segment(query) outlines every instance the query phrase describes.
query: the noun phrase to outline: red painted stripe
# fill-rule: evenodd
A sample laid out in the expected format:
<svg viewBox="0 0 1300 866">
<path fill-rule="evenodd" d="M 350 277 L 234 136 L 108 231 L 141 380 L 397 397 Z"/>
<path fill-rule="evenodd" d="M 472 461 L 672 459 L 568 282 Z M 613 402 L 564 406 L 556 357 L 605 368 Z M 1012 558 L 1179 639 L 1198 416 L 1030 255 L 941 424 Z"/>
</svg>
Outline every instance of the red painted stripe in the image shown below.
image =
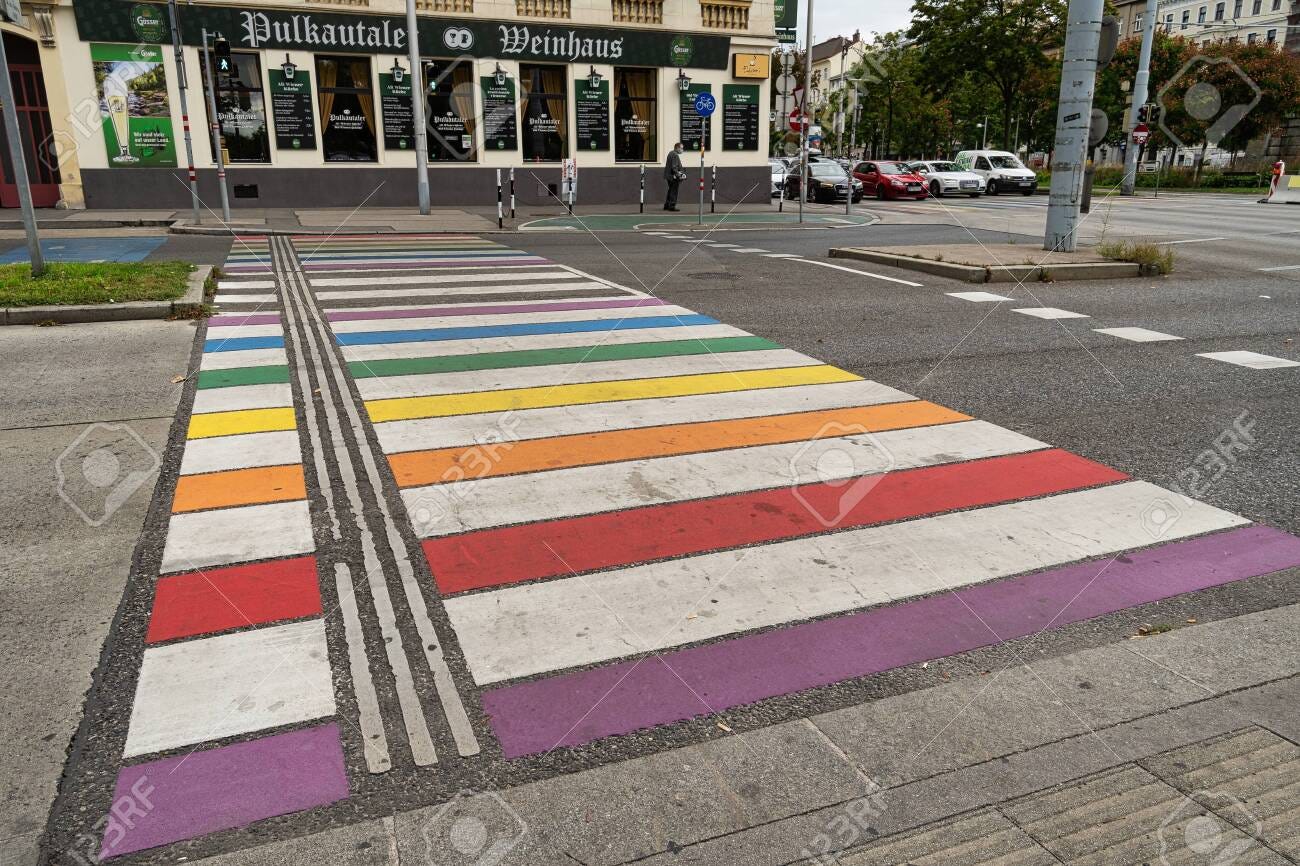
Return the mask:
<svg viewBox="0 0 1300 866">
<path fill-rule="evenodd" d="M 318 584 L 315 557 L 296 558 L 173 575 L 158 579 L 154 605 L 146 639 L 150 643 L 217 632 L 233 628 L 317 615 L 322 611 Z"/>
<path fill-rule="evenodd" d="M 844 484 L 810 484 L 478 531 L 424 541 L 424 549 L 440 591 L 451 593 L 673 557 L 919 517 L 946 511 L 997 504 L 1123 480 L 1127 475 L 1057 448 L 1036 452 L 870 476 Z M 816 515 L 830 517 L 844 513 L 831 527 Z"/>
</svg>

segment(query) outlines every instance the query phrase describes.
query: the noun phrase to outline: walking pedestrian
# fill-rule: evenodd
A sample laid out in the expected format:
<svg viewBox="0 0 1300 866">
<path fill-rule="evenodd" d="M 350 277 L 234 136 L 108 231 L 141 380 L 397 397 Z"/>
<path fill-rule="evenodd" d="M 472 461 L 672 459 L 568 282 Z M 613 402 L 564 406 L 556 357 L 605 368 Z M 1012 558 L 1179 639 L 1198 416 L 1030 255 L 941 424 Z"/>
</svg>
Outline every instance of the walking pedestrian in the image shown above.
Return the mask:
<svg viewBox="0 0 1300 866">
<path fill-rule="evenodd" d="M 687 176 L 683 166 L 681 155 L 684 151 L 684 144 L 678 141 L 668 155 L 664 171 L 664 176 L 667 183 L 667 197 L 663 210 L 670 211 L 678 211 L 677 203 L 680 186 Z"/>
</svg>

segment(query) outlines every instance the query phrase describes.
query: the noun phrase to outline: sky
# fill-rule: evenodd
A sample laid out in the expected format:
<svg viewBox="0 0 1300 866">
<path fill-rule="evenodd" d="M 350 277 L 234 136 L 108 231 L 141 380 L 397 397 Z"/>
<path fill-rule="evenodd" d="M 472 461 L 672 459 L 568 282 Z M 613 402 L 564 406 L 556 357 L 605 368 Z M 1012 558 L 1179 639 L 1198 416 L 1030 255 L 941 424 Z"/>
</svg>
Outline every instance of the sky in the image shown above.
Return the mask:
<svg viewBox="0 0 1300 866">
<path fill-rule="evenodd" d="M 820 42 L 838 35 L 851 36 L 855 29 L 861 29 L 864 41 L 870 41 L 872 31 L 882 33 L 905 28 L 910 22 L 910 8 L 913 0 L 815 0 L 814 31 L 815 41 Z M 800 2 L 800 43 L 806 23 L 806 3 Z"/>
</svg>

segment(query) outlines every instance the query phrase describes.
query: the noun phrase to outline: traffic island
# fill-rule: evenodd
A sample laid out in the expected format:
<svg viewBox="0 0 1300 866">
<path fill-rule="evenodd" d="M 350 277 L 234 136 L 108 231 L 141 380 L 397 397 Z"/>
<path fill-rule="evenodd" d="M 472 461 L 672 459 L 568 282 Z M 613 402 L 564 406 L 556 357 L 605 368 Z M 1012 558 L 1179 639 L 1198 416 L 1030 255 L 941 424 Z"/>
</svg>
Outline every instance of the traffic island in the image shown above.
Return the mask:
<svg viewBox="0 0 1300 866">
<path fill-rule="evenodd" d="M 853 259 L 932 274 L 970 283 L 1021 283 L 1025 282 L 1103 279 L 1150 276 L 1160 273 L 1156 267 L 1106 257 L 1092 249 L 1073 252 L 1048 252 L 1028 245 L 1006 244 L 962 244 L 958 245 L 933 245 L 831 248 L 831 258 Z"/>
<path fill-rule="evenodd" d="M 91 263 L 60 262 L 47 264 L 47 272 L 37 279 L 30 276 L 30 264 L 0 265 L 0 324 L 10 325 L 55 323 L 63 324 L 167 318 L 194 315 L 203 308 L 205 285 L 212 270 L 211 266 L 198 267 L 182 262 Z"/>
</svg>

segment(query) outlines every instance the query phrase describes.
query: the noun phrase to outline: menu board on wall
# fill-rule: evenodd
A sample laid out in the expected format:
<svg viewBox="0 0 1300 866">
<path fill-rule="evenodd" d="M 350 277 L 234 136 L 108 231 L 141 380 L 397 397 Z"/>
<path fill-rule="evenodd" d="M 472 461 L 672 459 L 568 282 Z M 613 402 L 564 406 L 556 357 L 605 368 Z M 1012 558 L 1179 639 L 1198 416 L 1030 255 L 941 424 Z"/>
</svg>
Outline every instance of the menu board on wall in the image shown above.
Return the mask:
<svg viewBox="0 0 1300 866">
<path fill-rule="evenodd" d="M 316 141 L 312 97 L 311 77 L 309 70 L 294 68 L 292 77 L 287 76 L 282 68 L 273 67 L 268 70 L 270 83 L 272 116 L 274 124 L 277 148 L 295 150 L 316 150 Z"/>
<path fill-rule="evenodd" d="M 701 118 L 696 111 L 694 103 L 698 93 L 711 93 L 710 85 L 693 84 L 686 92 L 680 93 L 680 135 L 686 151 L 700 152 L 701 136 L 706 133 L 706 124 L 711 125 L 711 118 Z M 710 134 L 705 144 L 705 150 L 712 149 L 713 143 Z"/>
<path fill-rule="evenodd" d="M 592 88 L 589 81 L 580 80 L 576 82 L 576 104 L 577 146 L 579 151 L 608 151 L 610 147 L 610 106 L 608 81 L 602 81 L 598 87 Z"/>
<path fill-rule="evenodd" d="M 91 44 L 90 49 L 98 95 L 103 133 L 111 167 L 173 167 L 177 165 L 176 152 L 162 51 L 155 45 L 109 45 Z"/>
<path fill-rule="evenodd" d="M 759 149 L 760 113 L 759 109 L 760 89 L 758 85 L 723 85 L 723 127 L 722 134 L 724 151 L 755 151 Z"/>
<path fill-rule="evenodd" d="M 412 100 L 411 76 L 402 74 L 400 83 L 392 73 L 380 72 L 379 77 L 384 144 L 386 148 L 404 150 L 413 148 L 415 133 Z"/>
<path fill-rule="evenodd" d="M 517 105 L 514 79 L 506 78 L 503 84 L 498 85 L 494 76 L 483 76 L 481 80 L 484 147 L 490 151 L 514 151 L 518 149 L 517 128 Z"/>
</svg>

